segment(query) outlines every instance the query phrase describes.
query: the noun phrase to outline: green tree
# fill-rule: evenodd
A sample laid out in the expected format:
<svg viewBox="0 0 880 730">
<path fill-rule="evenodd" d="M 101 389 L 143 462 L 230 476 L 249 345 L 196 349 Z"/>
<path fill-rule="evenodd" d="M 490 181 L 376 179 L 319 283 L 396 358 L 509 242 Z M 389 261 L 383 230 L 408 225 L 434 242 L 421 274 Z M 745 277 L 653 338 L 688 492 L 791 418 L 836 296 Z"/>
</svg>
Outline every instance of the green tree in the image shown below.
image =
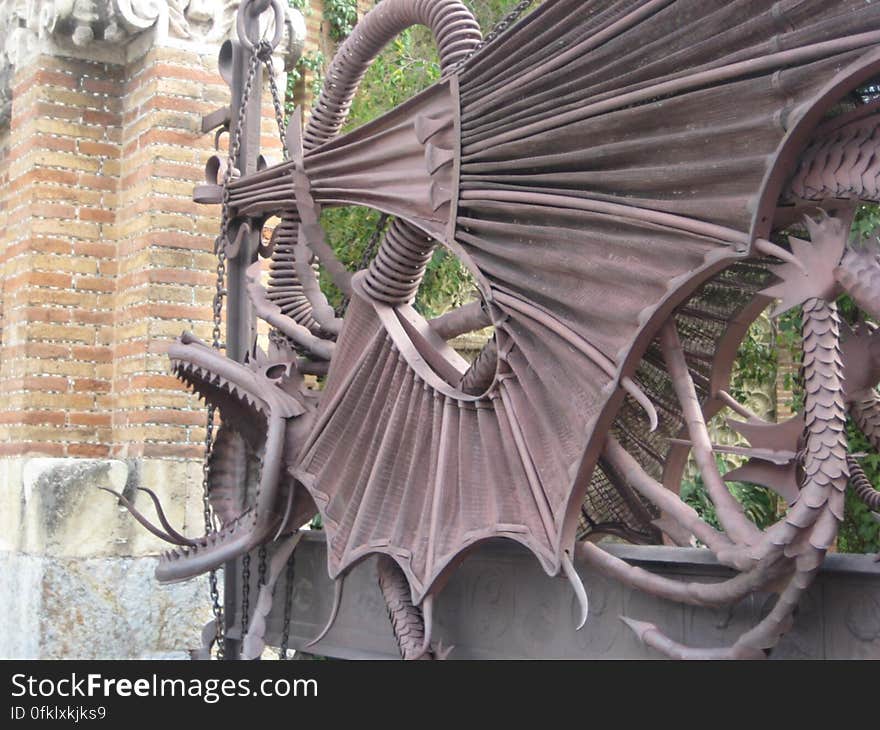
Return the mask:
<svg viewBox="0 0 880 730">
<path fill-rule="evenodd" d="M 422 27 L 414 27 L 403 32 L 382 51 L 366 73 L 354 102 L 344 131 L 358 127 L 378 117 L 416 95 L 440 78 L 439 58 L 430 31 Z M 416 301 L 416 308 L 427 317 L 436 316 L 473 298 L 475 290 L 473 279 L 455 256 L 439 245 L 428 267 Z M 380 213 L 358 206 L 324 210 L 322 220 L 329 242 L 342 262 L 353 271 L 363 263 L 365 251 L 375 235 Z M 466 0 L 484 29 L 490 28 L 515 4 L 517 0 L 478 0 L 472 3 Z M 342 16 L 351 19 L 342 6 L 351 0 L 325 0 L 325 7 L 332 6 L 331 33 L 340 41 L 352 26 L 338 19 Z M 338 306 L 343 299 L 327 276 L 321 276 L 322 287 L 333 305 Z M 315 58 L 309 57 L 303 62 L 304 67 L 316 71 Z"/>
</svg>

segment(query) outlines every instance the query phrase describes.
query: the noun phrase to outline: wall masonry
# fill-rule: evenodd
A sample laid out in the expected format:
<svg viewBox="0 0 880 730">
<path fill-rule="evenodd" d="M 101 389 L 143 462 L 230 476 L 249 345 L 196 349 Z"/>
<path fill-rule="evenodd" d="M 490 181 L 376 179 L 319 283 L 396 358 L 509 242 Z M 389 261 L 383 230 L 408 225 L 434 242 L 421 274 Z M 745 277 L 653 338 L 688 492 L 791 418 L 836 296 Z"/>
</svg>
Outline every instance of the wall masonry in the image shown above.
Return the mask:
<svg viewBox="0 0 880 730">
<path fill-rule="evenodd" d="M 0 7 L 0 609 L 14 624 L 0 639 L 0 658 L 185 656 L 210 613 L 204 581 L 159 589 L 151 576 L 161 543 L 143 531 L 99 486 L 112 487 L 141 502 L 137 485 L 157 490 L 175 525 L 201 535 L 201 461 L 205 410 L 169 373 L 166 353 L 169 343 L 185 329 L 209 340 L 219 209 L 192 203 L 193 186 L 204 180 L 204 165 L 214 150 L 214 138 L 201 132 L 202 116 L 229 103 L 229 90 L 216 70 L 219 45 L 234 32 L 235 4 L 163 2 L 73 3 L 69 10 L 38 0 Z M 299 56 L 303 41 L 303 18 L 291 10 L 276 65 L 280 73 Z M 281 157 L 269 94 L 264 96 L 262 145 L 268 156 Z"/>
</svg>

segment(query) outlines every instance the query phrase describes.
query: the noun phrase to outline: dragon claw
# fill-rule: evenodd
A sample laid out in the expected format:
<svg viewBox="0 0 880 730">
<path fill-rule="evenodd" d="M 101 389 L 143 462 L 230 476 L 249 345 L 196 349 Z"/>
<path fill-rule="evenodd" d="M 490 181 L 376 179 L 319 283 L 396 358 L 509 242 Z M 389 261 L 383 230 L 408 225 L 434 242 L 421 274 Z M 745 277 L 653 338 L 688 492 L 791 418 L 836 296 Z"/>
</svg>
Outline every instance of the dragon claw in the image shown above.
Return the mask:
<svg viewBox="0 0 880 730">
<path fill-rule="evenodd" d="M 432 646 L 432 650 L 435 660 L 441 661 L 446 660 L 455 648 L 455 645 L 444 646 L 443 641 L 439 639 L 436 644 Z"/>
<path fill-rule="evenodd" d="M 622 615 L 619 617 L 621 621 L 633 631 L 640 642 L 644 643 L 646 635 L 650 631 L 657 631 L 657 626 L 651 623 L 638 620 Z"/>
</svg>

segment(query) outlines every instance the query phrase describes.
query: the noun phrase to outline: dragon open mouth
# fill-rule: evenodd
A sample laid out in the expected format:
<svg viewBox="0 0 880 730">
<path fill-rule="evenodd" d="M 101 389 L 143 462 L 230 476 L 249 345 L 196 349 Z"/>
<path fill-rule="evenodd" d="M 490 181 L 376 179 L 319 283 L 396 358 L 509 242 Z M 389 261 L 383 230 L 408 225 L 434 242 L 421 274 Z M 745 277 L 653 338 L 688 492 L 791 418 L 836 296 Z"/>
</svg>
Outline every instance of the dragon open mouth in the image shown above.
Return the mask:
<svg viewBox="0 0 880 730">
<path fill-rule="evenodd" d="M 221 424 L 214 441 L 208 466 L 207 486 L 208 498 L 220 528 L 196 539 L 185 537 L 170 526 L 155 494 L 146 489 L 154 503 L 162 528 L 152 525 L 123 495 L 118 495 L 122 504 L 152 533 L 176 546 L 162 555 L 156 571 L 157 580 L 164 583 L 181 581 L 216 568 L 277 536 L 289 521 L 294 501 L 295 484 L 283 467 L 287 426 L 308 411 L 302 399 L 299 379 L 291 360 L 272 362 L 258 350 L 243 364 L 230 359 L 187 332 L 168 348 L 173 374 L 219 412 Z"/>
</svg>

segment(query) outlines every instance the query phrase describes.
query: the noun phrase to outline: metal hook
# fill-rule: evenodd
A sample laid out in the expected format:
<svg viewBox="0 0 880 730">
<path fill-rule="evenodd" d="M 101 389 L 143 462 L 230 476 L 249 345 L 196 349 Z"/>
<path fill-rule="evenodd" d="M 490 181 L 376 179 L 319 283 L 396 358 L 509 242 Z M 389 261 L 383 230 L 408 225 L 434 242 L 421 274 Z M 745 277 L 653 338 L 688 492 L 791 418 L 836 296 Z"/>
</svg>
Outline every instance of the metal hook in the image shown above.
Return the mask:
<svg viewBox="0 0 880 730">
<path fill-rule="evenodd" d="M 271 5 L 274 16 L 274 34 L 271 41 L 267 41 L 272 50 L 278 46 L 282 38 L 284 28 L 285 10 L 280 0 L 243 0 L 237 13 L 236 26 L 239 41 L 251 52 L 264 40 L 261 36 L 255 39 L 248 34 L 249 28 L 259 33 L 259 16 Z"/>
<path fill-rule="evenodd" d="M 235 237 L 231 242 L 227 242 L 226 253 L 228 259 L 233 260 L 237 258 L 241 252 L 242 244 L 246 237 L 250 235 L 252 231 L 249 223 L 245 220 L 239 227 Z"/>
</svg>

